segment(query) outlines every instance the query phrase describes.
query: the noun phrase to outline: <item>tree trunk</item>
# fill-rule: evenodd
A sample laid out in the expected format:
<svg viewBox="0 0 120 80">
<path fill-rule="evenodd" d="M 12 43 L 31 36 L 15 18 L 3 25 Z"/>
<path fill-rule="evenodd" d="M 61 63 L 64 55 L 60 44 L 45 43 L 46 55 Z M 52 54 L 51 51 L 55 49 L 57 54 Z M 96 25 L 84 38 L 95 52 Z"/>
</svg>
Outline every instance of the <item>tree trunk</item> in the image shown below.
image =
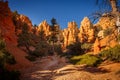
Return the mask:
<svg viewBox="0 0 120 80">
<path fill-rule="evenodd" d="M 116 13 L 118 11 L 117 8 L 116 0 L 110 0 L 111 7 L 112 9 L 112 13 Z"/>
</svg>

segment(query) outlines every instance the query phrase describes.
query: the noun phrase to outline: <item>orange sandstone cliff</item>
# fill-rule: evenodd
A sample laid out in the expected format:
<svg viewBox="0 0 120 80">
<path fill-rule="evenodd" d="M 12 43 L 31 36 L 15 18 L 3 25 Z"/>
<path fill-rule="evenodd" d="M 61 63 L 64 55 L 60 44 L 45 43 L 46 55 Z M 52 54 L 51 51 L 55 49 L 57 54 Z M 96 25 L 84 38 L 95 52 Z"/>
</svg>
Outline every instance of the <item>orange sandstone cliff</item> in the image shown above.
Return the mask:
<svg viewBox="0 0 120 80">
<path fill-rule="evenodd" d="M 8 6 L 8 2 L 0 2 L 0 25 L 1 35 L 4 39 L 6 44 L 7 50 L 14 56 L 17 63 L 14 65 L 8 65 L 6 66 L 10 69 L 19 69 L 26 68 L 32 65 L 32 63 L 28 61 L 25 57 L 27 55 L 24 51 L 20 50 L 17 46 L 17 36 L 15 34 L 15 26 L 12 19 L 12 13 L 9 7 Z"/>
</svg>

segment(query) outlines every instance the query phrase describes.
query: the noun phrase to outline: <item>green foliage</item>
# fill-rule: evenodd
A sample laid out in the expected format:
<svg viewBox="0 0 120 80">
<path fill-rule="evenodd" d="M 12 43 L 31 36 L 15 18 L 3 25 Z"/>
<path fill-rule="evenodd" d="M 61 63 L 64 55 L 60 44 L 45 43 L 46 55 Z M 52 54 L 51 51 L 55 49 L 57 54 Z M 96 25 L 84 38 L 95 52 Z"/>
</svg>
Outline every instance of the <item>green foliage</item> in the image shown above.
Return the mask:
<svg viewBox="0 0 120 80">
<path fill-rule="evenodd" d="M 81 48 L 84 50 L 90 50 L 92 48 L 93 44 L 89 43 L 85 43 L 81 45 Z"/>
<path fill-rule="evenodd" d="M 14 11 L 13 14 L 13 16 L 16 16 L 20 14 L 16 11 Z"/>
<path fill-rule="evenodd" d="M 102 30 L 102 27 L 99 25 L 95 27 L 95 37 L 98 37 L 97 33 L 98 35 L 98 32 Z"/>
<path fill-rule="evenodd" d="M 117 38 L 117 41 L 120 41 L 120 33 Z"/>
<path fill-rule="evenodd" d="M 51 28 L 51 35 L 49 37 L 49 42 L 55 43 L 59 41 L 60 33 L 59 25 L 57 23 L 56 19 L 54 18 L 51 19 L 51 25 L 52 23 Z"/>
<path fill-rule="evenodd" d="M 29 54 L 31 52 L 29 48 L 30 45 L 32 45 L 32 39 L 31 41 L 32 37 L 31 33 L 29 33 L 28 26 L 26 23 L 24 23 L 22 29 L 22 33 L 18 35 L 18 46 L 22 46 L 26 47 L 26 48 Z"/>
<path fill-rule="evenodd" d="M 16 11 L 14 11 L 12 15 L 12 19 L 16 29 L 18 25 L 17 24 L 17 16 L 19 16 L 18 12 Z"/>
<path fill-rule="evenodd" d="M 40 31 L 39 34 L 39 39 L 42 41 L 46 40 L 45 39 L 45 32 L 44 31 Z"/>
<path fill-rule="evenodd" d="M 9 52 L 4 49 L 5 50 L 1 50 L 0 53 L 1 51 L 0 56 L 0 57 L 2 60 L 3 61 L 9 64 L 15 64 L 16 63 L 15 59 Z"/>
<path fill-rule="evenodd" d="M 45 42 L 47 41 L 39 41 L 39 43 L 34 47 L 36 48 L 35 51 L 32 52 L 32 56 L 33 55 L 37 57 L 41 57 L 44 56 L 48 54 L 49 47 L 50 45 Z"/>
<path fill-rule="evenodd" d="M 57 24 L 57 22 L 55 18 L 52 18 L 51 21 L 53 27 L 55 24 Z"/>
<path fill-rule="evenodd" d="M 114 47 L 107 50 L 103 50 L 100 54 L 101 57 L 106 60 L 112 60 L 110 61 L 120 62 L 120 45 L 118 45 Z"/>
<path fill-rule="evenodd" d="M 3 40 L 0 40 L 0 65 L 3 65 L 3 67 L 5 63 L 13 64 L 17 63 L 16 62 L 14 58 L 5 48 L 5 44 Z"/>
<path fill-rule="evenodd" d="M 98 57 L 88 54 L 86 54 L 79 56 L 75 56 L 70 59 L 70 63 L 71 61 L 72 63 L 77 65 L 82 64 L 84 64 L 88 66 L 98 66 L 101 62 L 102 60 Z"/>
<path fill-rule="evenodd" d="M 49 40 L 48 40 L 50 44 L 54 43 L 53 44 L 57 42 L 58 40 L 57 41 L 57 37 L 56 34 L 55 36 L 53 32 L 52 35 L 49 36 Z"/>
<path fill-rule="evenodd" d="M 101 31 L 102 29 L 102 27 L 100 25 L 96 27 L 96 31 Z"/>
<path fill-rule="evenodd" d="M 38 27 L 37 24 L 34 24 L 33 27 Z"/>
<path fill-rule="evenodd" d="M 30 61 L 35 61 L 36 59 L 36 57 L 31 55 L 27 55 L 29 56 L 24 57 Z"/>
<path fill-rule="evenodd" d="M 44 51 L 46 51 L 42 49 L 38 49 L 38 48 L 32 52 L 31 55 L 32 56 L 36 57 L 40 57 L 45 56 L 45 55 Z"/>
<path fill-rule="evenodd" d="M 58 55 L 62 55 L 63 52 L 62 51 L 61 45 L 55 44 L 54 46 L 54 50 Z"/>
<path fill-rule="evenodd" d="M 28 45 L 29 45 L 30 39 L 30 35 L 28 31 L 28 27 L 27 24 L 24 24 L 22 29 L 22 33 L 18 35 L 19 39 L 18 37 L 18 44 L 19 46 L 23 46 L 27 44 Z"/>
<path fill-rule="evenodd" d="M 5 45 L 4 41 L 0 39 L 0 50 L 5 49 Z"/>
<path fill-rule="evenodd" d="M 16 62 L 14 58 L 6 49 L 4 41 L 1 39 L 0 40 L 0 80 L 19 80 L 20 73 L 17 71 L 8 71 L 5 67 L 5 65 L 6 63 L 11 64 L 15 64 Z"/>
<path fill-rule="evenodd" d="M 105 37 L 111 34 L 112 32 L 112 28 L 106 28 L 108 29 L 104 30 L 104 35 Z"/>
<path fill-rule="evenodd" d="M 69 44 L 71 45 L 67 46 L 67 50 L 68 49 L 71 51 L 67 54 L 69 55 L 73 55 L 71 56 L 76 55 L 78 55 L 83 54 L 83 50 L 81 48 L 81 43 L 72 43 L 74 44 Z"/>
</svg>

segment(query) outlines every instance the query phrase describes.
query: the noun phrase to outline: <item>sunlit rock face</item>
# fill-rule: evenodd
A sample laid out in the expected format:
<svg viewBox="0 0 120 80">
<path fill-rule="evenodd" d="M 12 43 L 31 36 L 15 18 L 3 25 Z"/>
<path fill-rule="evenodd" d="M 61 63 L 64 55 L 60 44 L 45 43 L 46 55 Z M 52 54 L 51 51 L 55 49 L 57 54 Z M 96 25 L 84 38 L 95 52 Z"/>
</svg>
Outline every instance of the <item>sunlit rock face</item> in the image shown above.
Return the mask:
<svg viewBox="0 0 120 80">
<path fill-rule="evenodd" d="M 100 28 L 101 26 L 103 30 L 110 28 L 115 28 L 116 26 L 116 19 L 111 17 L 101 17 L 96 25 L 100 26 Z"/>
<path fill-rule="evenodd" d="M 37 36 L 42 30 L 44 32 L 45 36 L 49 36 L 51 34 L 50 30 L 50 26 L 45 19 L 44 21 L 39 24 L 37 28 L 36 26 L 36 32 Z"/>
<path fill-rule="evenodd" d="M 94 54 L 98 54 L 102 49 L 110 49 L 108 48 L 113 47 L 118 44 L 117 39 L 116 41 L 116 36 L 113 34 L 110 35 L 101 39 L 97 38 L 96 39 L 94 43 L 93 50 L 94 50 Z"/>
<path fill-rule="evenodd" d="M 78 35 L 80 42 L 84 43 L 85 42 L 93 42 L 95 37 L 94 36 L 94 32 L 93 25 L 89 19 L 90 18 L 86 17 L 82 20 L 81 25 L 79 31 L 80 29 L 80 31 Z"/>
<path fill-rule="evenodd" d="M 95 24 L 93 25 L 89 19 L 90 18 L 85 17 L 82 21 L 80 27 L 79 31 L 80 29 L 80 31 L 78 35 L 78 38 L 81 43 L 88 43 L 88 42 L 93 44 L 93 52 L 94 54 L 98 54 L 102 49 L 108 49 L 109 47 L 113 47 L 118 44 L 117 39 L 117 34 L 118 36 L 117 31 L 117 30 L 115 22 L 115 18 L 105 17 L 101 17 L 99 21 Z"/>
<path fill-rule="evenodd" d="M 98 38 L 97 37 L 94 44 L 94 48 L 93 51 L 94 49 L 94 54 L 98 54 L 100 51 L 100 42 Z"/>
<path fill-rule="evenodd" d="M 8 2 L 0 2 L 0 26 L 1 32 L 1 36 L 5 39 L 6 43 L 11 43 L 16 45 L 17 43 L 17 39 L 15 35 L 15 27 L 12 20 L 12 12 L 11 12 L 9 7 L 8 6 Z"/>
<path fill-rule="evenodd" d="M 98 21 L 96 25 L 95 23 L 96 28 L 102 28 L 100 29 L 99 30 L 97 34 L 96 39 L 94 43 L 94 52 L 95 54 L 98 53 L 103 49 L 107 49 L 111 47 L 113 47 L 118 44 L 117 37 L 118 35 L 117 30 L 115 22 L 116 23 L 115 19 L 116 20 L 115 18 L 105 17 L 101 17 L 99 21 Z"/>
<path fill-rule="evenodd" d="M 68 28 L 64 29 L 63 32 L 64 42 L 63 40 L 64 44 L 63 42 L 64 46 L 65 47 L 73 43 L 77 42 L 77 41 L 79 30 L 77 26 L 76 22 L 72 21 L 74 22 L 69 22 L 68 24 Z"/>
<path fill-rule="evenodd" d="M 31 20 L 26 16 L 21 14 L 16 16 L 16 20 L 15 24 L 16 28 L 15 29 L 16 35 L 19 35 L 21 33 L 22 29 L 23 26 L 24 28 L 23 24 L 27 24 L 28 26 L 28 31 L 31 32 L 32 32 L 32 24 Z"/>
<path fill-rule="evenodd" d="M 19 20 L 23 23 L 26 23 L 28 25 L 29 29 L 30 32 L 32 28 L 32 23 L 30 19 L 26 16 L 24 15 L 19 15 L 21 16 L 17 19 Z"/>
</svg>

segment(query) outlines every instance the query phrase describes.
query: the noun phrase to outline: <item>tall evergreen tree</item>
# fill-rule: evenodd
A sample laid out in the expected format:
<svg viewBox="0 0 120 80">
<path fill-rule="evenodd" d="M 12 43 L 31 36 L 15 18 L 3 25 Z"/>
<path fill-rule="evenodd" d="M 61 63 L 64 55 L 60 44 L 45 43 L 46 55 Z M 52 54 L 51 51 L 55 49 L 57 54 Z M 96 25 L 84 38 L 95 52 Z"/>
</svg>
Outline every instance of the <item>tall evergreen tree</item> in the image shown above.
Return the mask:
<svg viewBox="0 0 120 80">
<path fill-rule="evenodd" d="M 29 54 L 30 53 L 31 53 L 30 49 L 29 48 L 30 45 L 32 45 L 32 41 L 31 38 L 32 40 L 31 34 L 28 30 L 28 26 L 25 22 L 22 27 L 22 32 L 17 36 L 19 37 L 18 40 L 18 46 L 22 46 L 26 47 L 26 48 Z"/>
<path fill-rule="evenodd" d="M 52 18 L 51 21 L 51 35 L 49 37 L 49 41 L 52 45 L 53 49 L 52 47 L 54 53 L 55 51 L 56 53 L 55 48 L 54 46 L 57 45 L 61 44 L 59 43 L 60 41 L 60 33 L 61 31 L 57 22 L 55 18 Z"/>
</svg>

